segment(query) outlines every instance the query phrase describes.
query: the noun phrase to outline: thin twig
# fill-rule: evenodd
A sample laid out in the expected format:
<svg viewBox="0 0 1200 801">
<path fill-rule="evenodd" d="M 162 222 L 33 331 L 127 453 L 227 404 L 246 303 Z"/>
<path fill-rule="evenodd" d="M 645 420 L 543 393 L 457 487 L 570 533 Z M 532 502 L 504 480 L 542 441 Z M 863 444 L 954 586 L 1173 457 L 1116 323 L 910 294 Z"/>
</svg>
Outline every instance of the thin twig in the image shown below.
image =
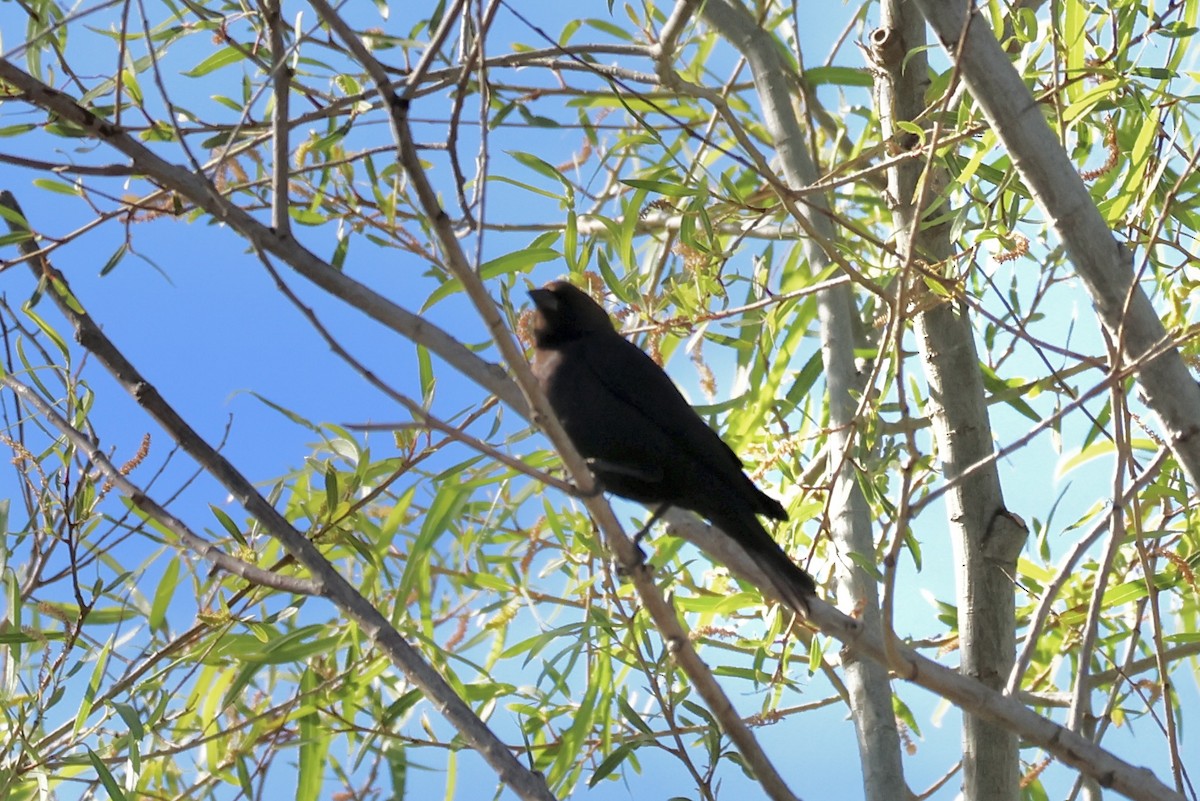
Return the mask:
<svg viewBox="0 0 1200 801">
<path fill-rule="evenodd" d="M 1074 575 L 1077 563 L 1100 538 L 1108 526 L 1113 509 L 1124 506 L 1156 476 L 1170 454 L 1168 449 L 1162 448 L 1152 461 L 1126 488 L 1124 494 L 1113 499 L 1112 505 L 1083 537 L 1078 540 L 1072 550 L 1060 563 L 1055 576 L 1045 588 L 1038 606 L 1031 619 L 1025 635 L 1025 644 L 1017 658 L 1008 679 L 1006 691 L 1010 694 L 1017 692 L 1038 645 L 1043 627 L 1050 615 L 1052 606 L 1063 588 Z M 1097 681 L 1111 680 L 1112 676 L 1097 674 Z"/>
<path fill-rule="evenodd" d="M 77 448 L 138 508 L 176 535 L 184 545 L 222 570 L 255 584 L 298 595 L 318 595 L 320 587 L 314 582 L 303 578 L 285 575 L 257 567 L 228 554 L 193 532 L 188 526 L 149 497 L 126 477 L 107 457 L 92 438 L 75 428 L 33 390 L 9 374 L 0 379 L 11 390 L 32 407 Z"/>
<path fill-rule="evenodd" d="M 265 0 L 261 5 L 265 25 L 268 29 L 272 61 L 273 92 L 272 131 L 272 223 L 276 230 L 285 235 L 290 234 L 289 195 L 288 173 L 290 160 L 289 137 L 290 127 L 289 114 L 292 71 L 288 63 L 288 54 L 285 49 L 279 0 Z"/>
</svg>

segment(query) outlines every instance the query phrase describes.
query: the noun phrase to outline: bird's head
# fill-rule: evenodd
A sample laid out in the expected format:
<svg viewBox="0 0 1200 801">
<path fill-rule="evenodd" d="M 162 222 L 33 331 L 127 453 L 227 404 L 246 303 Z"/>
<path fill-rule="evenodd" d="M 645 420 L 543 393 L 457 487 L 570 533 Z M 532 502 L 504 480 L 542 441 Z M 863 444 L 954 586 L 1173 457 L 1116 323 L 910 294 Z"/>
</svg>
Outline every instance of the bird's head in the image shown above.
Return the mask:
<svg viewBox="0 0 1200 801">
<path fill-rule="evenodd" d="M 551 346 L 592 334 L 616 332 L 606 311 L 583 291 L 564 281 L 552 281 L 542 288 L 531 290 L 529 294 L 536 307 L 533 329 L 537 345 L 543 347 Z"/>
</svg>

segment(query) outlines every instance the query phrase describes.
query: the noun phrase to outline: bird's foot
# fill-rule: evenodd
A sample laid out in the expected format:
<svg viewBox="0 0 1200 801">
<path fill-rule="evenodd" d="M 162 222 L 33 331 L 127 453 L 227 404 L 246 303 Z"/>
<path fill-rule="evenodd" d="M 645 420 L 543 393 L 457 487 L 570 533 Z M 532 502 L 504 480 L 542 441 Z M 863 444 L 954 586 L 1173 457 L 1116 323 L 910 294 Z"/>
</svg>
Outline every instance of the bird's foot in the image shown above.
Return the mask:
<svg viewBox="0 0 1200 801">
<path fill-rule="evenodd" d="M 613 558 L 613 565 L 614 571 L 620 578 L 625 579 L 629 577 L 636 571 L 644 568 L 648 566 L 647 558 L 645 552 L 638 543 L 638 538 L 634 537 L 634 556 L 632 562 L 626 562 L 617 557 Z"/>
<path fill-rule="evenodd" d="M 653 511 L 651 516 L 638 532 L 634 535 L 633 540 L 634 545 L 641 552 L 640 543 L 647 535 L 652 526 L 661 518 L 670 507 L 670 504 L 662 504 Z"/>
<path fill-rule="evenodd" d="M 631 565 L 624 565 L 618 562 L 616 567 L 618 574 L 624 577 L 629 575 L 633 570 L 648 566 L 646 554 L 641 544 L 653 526 L 667 509 L 670 505 L 662 505 L 653 512 L 650 518 L 632 537 L 632 542 L 635 552 L 635 562 Z"/>
<path fill-rule="evenodd" d="M 632 539 L 633 544 L 639 555 L 639 560 L 644 563 L 645 559 L 645 555 L 641 545 L 642 542 L 648 534 L 650 526 L 653 524 L 654 520 L 652 519 L 635 534 Z"/>
<path fill-rule="evenodd" d="M 647 557 L 641 546 L 641 542 L 647 535 L 652 527 L 669 508 L 671 504 L 662 504 L 654 510 L 647 522 L 631 537 L 635 553 L 635 561 L 631 564 L 624 564 L 619 561 L 616 562 L 615 567 L 617 574 L 623 577 L 628 576 L 633 570 L 648 567 Z"/>
</svg>

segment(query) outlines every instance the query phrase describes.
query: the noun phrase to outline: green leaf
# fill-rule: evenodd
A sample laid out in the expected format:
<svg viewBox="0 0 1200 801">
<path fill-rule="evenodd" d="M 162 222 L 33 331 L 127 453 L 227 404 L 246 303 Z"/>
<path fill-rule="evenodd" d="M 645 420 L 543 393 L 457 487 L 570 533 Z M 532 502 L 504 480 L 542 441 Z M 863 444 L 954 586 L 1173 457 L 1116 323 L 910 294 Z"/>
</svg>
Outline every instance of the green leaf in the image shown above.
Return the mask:
<svg viewBox="0 0 1200 801">
<path fill-rule="evenodd" d="M 1146 166 L 1155 155 L 1159 143 L 1160 121 L 1157 108 L 1137 117 L 1134 123 L 1137 135 L 1129 152 L 1124 155 L 1127 166 L 1122 186 L 1104 209 L 1105 218 L 1113 225 L 1123 224 L 1126 213 L 1135 202 L 1143 197 Z"/>
<path fill-rule="evenodd" d="M 561 747 L 551 768 L 546 774 L 552 785 L 569 774 L 572 769 L 580 766 L 577 754 L 581 753 L 596 721 L 597 710 L 608 706 L 608 700 L 612 690 L 612 656 L 599 649 L 590 661 L 589 669 L 592 675 L 586 686 L 583 697 L 570 720 L 570 724 L 560 737 Z"/>
<path fill-rule="evenodd" d="M 414 590 L 419 575 L 426 570 L 438 536 L 448 529 L 452 521 L 458 518 L 460 512 L 468 496 L 469 488 L 457 482 L 445 481 L 439 486 L 436 494 L 426 513 L 420 532 L 411 547 L 400 582 L 399 597 L 406 597 Z"/>
<path fill-rule="evenodd" d="M 1070 79 L 1083 78 L 1088 44 L 1086 36 L 1088 8 L 1083 0 L 1062 0 L 1064 25 L 1062 35 L 1066 74 Z M 1068 96 L 1074 103 L 1081 98 L 1086 83 L 1081 80 L 1069 80 L 1065 87 Z"/>
<path fill-rule="evenodd" d="M 299 224 L 312 227 L 323 225 L 329 221 L 329 218 L 324 214 L 318 211 L 303 208 L 289 207 L 288 213 L 292 220 Z"/>
<path fill-rule="evenodd" d="M 319 711 L 313 708 L 299 717 L 298 722 L 300 738 L 299 747 L 299 773 L 296 796 L 297 801 L 317 801 L 321 796 L 322 784 L 330 742 L 330 728 L 322 724 Z M 309 667 L 300 677 L 300 691 L 303 696 L 312 695 L 321 685 L 322 679 Z"/>
<path fill-rule="evenodd" d="M 328 631 L 323 627 L 314 625 L 304 627 L 280 636 L 275 636 L 263 647 L 258 647 L 258 640 L 252 637 L 236 638 L 226 638 L 231 646 L 227 653 L 241 662 L 258 665 L 297 663 L 314 656 L 330 653 L 335 649 L 341 637 L 340 631 L 334 635 L 313 637 L 312 635 Z"/>
<path fill-rule="evenodd" d="M 824 637 L 814 636 L 811 641 L 809 648 L 809 658 L 808 665 L 809 673 L 815 675 L 820 671 L 823 660 L 823 655 L 825 647 Z"/>
<path fill-rule="evenodd" d="M 70 196 L 80 196 L 80 189 L 75 185 L 44 178 L 35 178 L 32 183 L 36 186 L 54 192 Z"/>
<path fill-rule="evenodd" d="M 235 769 L 239 787 L 244 797 L 248 798 L 252 798 L 256 795 L 250 771 L 247 764 L 247 759 L 243 756 L 239 755 L 235 760 Z"/>
<path fill-rule="evenodd" d="M 100 688 L 104 678 L 113 642 L 111 637 L 95 656 L 95 664 L 89 681 L 84 691 L 74 722 L 73 734 L 77 736 L 83 729 L 84 725 L 91 713 L 96 698 L 100 692 Z"/>
<path fill-rule="evenodd" d="M 99 275 L 104 276 L 111 272 L 121 261 L 128 251 L 128 243 L 122 242 L 114 253 L 109 258 L 100 271 Z"/>
<path fill-rule="evenodd" d="M 642 189 L 651 193 L 655 193 L 671 197 L 694 197 L 707 194 L 707 191 L 702 188 L 687 187 L 679 184 L 655 180 L 623 179 L 621 183 L 637 189 Z"/>
<path fill-rule="evenodd" d="M 127 801 L 127 797 L 122 788 L 98 754 L 89 747 L 85 746 L 89 760 L 109 795 L 112 801 Z"/>
<path fill-rule="evenodd" d="M 132 738 L 136 740 L 142 739 L 145 735 L 145 729 L 140 718 L 134 708 L 128 704 L 124 703 L 113 703 L 112 706 L 124 722 Z"/>
<path fill-rule="evenodd" d="M 1117 451 L 1117 447 L 1112 440 L 1106 438 L 1096 440 L 1060 462 L 1055 472 L 1055 480 L 1061 479 L 1079 467 L 1096 459 L 1112 454 Z M 1158 450 L 1156 444 L 1147 438 L 1134 438 L 1129 443 L 1132 449 L 1142 451 L 1146 453 L 1154 453 Z"/>
<path fill-rule="evenodd" d="M 584 22 L 578 19 L 572 19 L 565 24 L 559 36 L 558 43 L 561 46 L 566 46 L 569 42 L 572 36 Z"/>
<path fill-rule="evenodd" d="M 644 733 L 649 735 L 653 735 L 653 730 L 643 718 L 629 703 L 624 694 L 617 694 L 616 699 L 619 709 L 623 717 L 633 726 Z"/>
<path fill-rule="evenodd" d="M 1181 21 L 1175 21 L 1156 29 L 1154 32 L 1166 38 L 1187 38 L 1192 36 L 1197 32 L 1198 28 L 1194 26 L 1188 25 Z"/>
<path fill-rule="evenodd" d="M 838 66 L 822 66 L 810 68 L 804 71 L 804 78 L 808 84 L 813 86 L 824 85 L 832 85 L 867 88 L 873 87 L 873 78 L 867 69 Z"/>
<path fill-rule="evenodd" d="M 431 355 L 423 345 L 417 345 L 418 374 L 422 395 L 422 404 L 427 410 L 433 402 L 436 385 L 436 379 L 432 363 Z"/>
<path fill-rule="evenodd" d="M 583 21 L 588 26 L 608 34 L 622 41 L 631 41 L 632 39 L 628 30 L 604 20 L 595 18 L 588 18 Z"/>
<path fill-rule="evenodd" d="M 135 72 L 127 69 L 121 71 L 121 77 L 123 88 L 138 107 L 142 105 L 144 98 Z"/>
<path fill-rule="evenodd" d="M 631 743 L 623 743 L 616 749 L 606 756 L 596 768 L 588 781 L 588 788 L 593 787 L 613 773 L 637 747 Z"/>
<path fill-rule="evenodd" d="M 1169 80 L 1180 76 L 1176 71 L 1157 67 L 1135 67 L 1129 72 L 1138 77 L 1143 77 L 1158 80 Z"/>
<path fill-rule="evenodd" d="M 567 196 L 574 198 L 574 187 L 558 169 L 541 158 L 531 154 L 518 151 L 508 151 L 508 155 L 521 164 L 532 170 L 561 184 L 567 192 Z"/>
<path fill-rule="evenodd" d="M 180 557 L 168 558 L 167 564 L 157 586 L 148 619 L 148 624 L 153 631 L 166 631 L 166 615 L 180 582 Z"/>
<path fill-rule="evenodd" d="M 583 270 L 579 260 L 578 233 L 578 216 L 573 207 L 568 213 L 565 225 L 563 253 L 569 269 L 574 273 Z"/>
<path fill-rule="evenodd" d="M 0 127 L 0 137 L 7 137 L 16 136 L 27 133 L 36 129 L 37 126 L 27 123 Z"/>
<path fill-rule="evenodd" d="M 44 320 L 34 311 L 31 303 L 26 303 L 22 308 L 23 311 L 37 326 L 57 347 L 62 354 L 64 358 L 69 358 L 69 352 L 65 340 Z"/>
<path fill-rule="evenodd" d="M 547 248 L 534 247 L 508 253 L 481 265 L 478 272 L 481 279 L 488 280 L 504 275 L 516 272 L 526 273 L 541 263 L 561 258 L 561 254 L 557 251 Z M 445 298 L 462 291 L 462 284 L 458 279 L 452 278 L 444 283 L 430 295 L 421 309 L 423 313 Z"/>
<path fill-rule="evenodd" d="M 1028 383 L 1025 379 L 1015 378 L 1006 381 L 998 376 L 988 365 L 980 363 L 979 368 L 981 372 L 985 389 L 994 396 L 993 400 L 1002 401 L 1024 416 L 1035 422 L 1040 422 L 1042 417 L 1018 394 Z"/>
<path fill-rule="evenodd" d="M 338 506 L 340 496 L 339 489 L 338 474 L 332 464 L 327 464 L 324 473 L 324 486 L 327 511 L 331 518 Z"/>
<path fill-rule="evenodd" d="M 389 738 L 383 752 L 392 786 L 391 798 L 398 799 L 406 799 L 406 784 L 408 764 L 407 753 L 402 741 L 396 738 Z"/>
<path fill-rule="evenodd" d="M 226 66 L 242 61 L 246 57 L 240 48 L 225 47 L 210 55 L 190 70 L 183 73 L 186 77 L 201 77 Z"/>
<path fill-rule="evenodd" d="M 243 547 L 250 547 L 239 527 L 225 511 L 214 505 L 209 505 L 210 510 L 220 523 L 225 530 Z"/>
<path fill-rule="evenodd" d="M 406 490 L 394 504 L 380 526 L 379 535 L 382 540 L 391 540 L 398 530 L 400 525 L 408 517 L 408 512 L 416 492 L 417 486 L 413 485 Z"/>
<path fill-rule="evenodd" d="M 1087 91 L 1080 93 L 1066 108 L 1063 113 L 1063 122 L 1070 123 L 1088 114 L 1100 102 L 1109 99 L 1121 84 L 1121 80 L 1113 79 L 1102 83 Z M 1072 86 L 1083 86 L 1085 82 L 1073 82 Z"/>
<path fill-rule="evenodd" d="M 290 421 L 315 433 L 322 434 L 321 427 L 317 425 L 308 419 L 270 400 L 256 392 L 249 392 L 250 395 L 272 409 L 286 417 Z"/>
</svg>

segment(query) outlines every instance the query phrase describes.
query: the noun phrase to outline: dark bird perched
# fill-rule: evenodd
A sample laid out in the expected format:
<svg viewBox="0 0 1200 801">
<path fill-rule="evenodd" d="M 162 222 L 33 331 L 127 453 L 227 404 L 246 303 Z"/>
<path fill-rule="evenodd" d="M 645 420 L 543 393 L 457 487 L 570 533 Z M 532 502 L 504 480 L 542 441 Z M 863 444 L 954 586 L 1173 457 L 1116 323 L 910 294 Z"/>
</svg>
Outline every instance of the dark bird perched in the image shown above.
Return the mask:
<svg viewBox="0 0 1200 801">
<path fill-rule="evenodd" d="M 605 491 L 656 507 L 651 523 L 672 505 L 694 511 L 739 543 L 760 567 L 789 606 L 807 613 L 807 598 L 815 594 L 814 579 L 796 565 L 758 521 L 757 514 L 784 521 L 788 515 L 780 503 L 759 490 L 745 473 L 738 457 L 693 410 L 664 371 L 648 355 L 618 334 L 605 310 L 580 289 L 559 280 L 529 292 L 537 311 L 533 328 L 536 347 L 533 370 L 572 443 L 588 462 Z"/>
</svg>

